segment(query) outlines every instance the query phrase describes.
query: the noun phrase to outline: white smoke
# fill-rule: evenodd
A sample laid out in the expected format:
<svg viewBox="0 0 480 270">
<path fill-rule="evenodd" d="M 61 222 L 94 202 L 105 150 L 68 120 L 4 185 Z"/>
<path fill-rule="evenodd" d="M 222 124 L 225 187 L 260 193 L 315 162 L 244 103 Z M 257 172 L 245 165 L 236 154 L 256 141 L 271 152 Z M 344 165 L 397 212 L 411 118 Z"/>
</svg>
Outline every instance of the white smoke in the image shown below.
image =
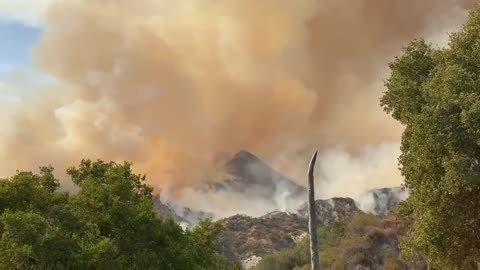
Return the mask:
<svg viewBox="0 0 480 270">
<path fill-rule="evenodd" d="M 408 190 L 404 189 L 400 187 L 395 187 L 391 188 L 377 189 L 370 190 L 366 192 L 356 199 L 357 206 L 364 212 L 379 215 L 387 215 L 391 209 L 400 203 L 408 198 L 409 194 Z"/>
</svg>

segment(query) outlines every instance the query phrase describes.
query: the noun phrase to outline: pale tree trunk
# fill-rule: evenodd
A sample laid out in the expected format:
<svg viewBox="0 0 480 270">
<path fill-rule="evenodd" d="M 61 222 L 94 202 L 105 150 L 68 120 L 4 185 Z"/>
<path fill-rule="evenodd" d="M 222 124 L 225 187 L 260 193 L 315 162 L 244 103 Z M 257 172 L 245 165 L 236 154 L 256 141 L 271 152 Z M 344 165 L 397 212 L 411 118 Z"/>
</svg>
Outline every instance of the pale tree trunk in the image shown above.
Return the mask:
<svg viewBox="0 0 480 270">
<path fill-rule="evenodd" d="M 308 208 L 309 228 L 310 244 L 311 262 L 312 270 L 319 270 L 320 268 L 318 249 L 317 234 L 317 224 L 315 204 L 314 179 L 314 168 L 317 156 L 317 152 L 316 151 L 310 162 L 308 172 Z"/>
</svg>

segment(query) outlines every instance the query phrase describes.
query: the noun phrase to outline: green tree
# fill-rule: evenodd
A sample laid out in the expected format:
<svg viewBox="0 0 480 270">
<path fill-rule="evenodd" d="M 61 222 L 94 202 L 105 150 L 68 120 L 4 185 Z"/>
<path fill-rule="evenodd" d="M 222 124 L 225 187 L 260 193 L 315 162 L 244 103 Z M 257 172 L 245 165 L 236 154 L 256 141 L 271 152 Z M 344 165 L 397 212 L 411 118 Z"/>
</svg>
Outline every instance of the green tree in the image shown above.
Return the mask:
<svg viewBox="0 0 480 270">
<path fill-rule="evenodd" d="M 64 266 L 72 266 L 80 254 L 80 247 L 71 235 L 72 231 L 67 228 L 75 228 L 74 224 L 79 225 L 68 211 L 66 206 L 69 199 L 68 193 L 56 192 L 58 180 L 53 177 L 53 167 L 41 167 L 39 175 L 28 172 L 19 172 L 10 179 L 0 179 L 0 268 L 5 269 L 46 268 L 53 267 L 62 262 Z"/>
<path fill-rule="evenodd" d="M 207 220 L 201 222 L 198 227 L 185 231 L 172 220 L 164 220 L 157 218 L 153 206 L 151 190 L 145 183 L 145 176 L 133 174 L 130 163 L 119 164 L 112 162 L 83 160 L 79 166 L 68 169 L 67 173 L 79 188 L 79 193 L 72 195 L 58 191 L 58 181 L 53 177 L 53 167 L 41 167 L 39 175 L 28 172 L 19 172 L 9 179 L 0 179 L 0 269 L 238 269 L 238 265 L 230 263 L 218 254 L 215 244 L 215 237 L 223 228 L 221 224 Z"/>
<path fill-rule="evenodd" d="M 402 153 L 399 160 L 406 187 L 410 190 L 410 198 L 400 206 L 399 214 L 413 221 L 409 235 L 402 242 L 402 251 L 409 256 L 425 256 L 433 269 L 476 269 L 476 261 L 480 260 L 480 82 L 480 6 L 477 6 L 470 14 L 467 22 L 459 32 L 451 35 L 449 47 L 440 49 L 433 48 L 422 40 L 415 40 L 406 48 L 403 55 L 399 57 L 390 65 L 391 75 L 386 84 L 387 90 L 380 102 L 384 109 L 405 126 L 401 147 Z"/>
</svg>

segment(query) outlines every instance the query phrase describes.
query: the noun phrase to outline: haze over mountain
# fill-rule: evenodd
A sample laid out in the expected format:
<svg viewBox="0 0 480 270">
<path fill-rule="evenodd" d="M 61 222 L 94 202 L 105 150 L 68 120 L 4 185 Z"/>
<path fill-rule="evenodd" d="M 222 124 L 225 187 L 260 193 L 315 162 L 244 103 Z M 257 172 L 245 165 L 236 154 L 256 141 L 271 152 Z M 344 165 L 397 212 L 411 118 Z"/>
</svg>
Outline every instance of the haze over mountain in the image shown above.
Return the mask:
<svg viewBox="0 0 480 270">
<path fill-rule="evenodd" d="M 207 183 L 208 189 L 218 192 L 222 191 L 227 192 L 249 193 L 253 196 L 267 198 L 271 197 L 284 196 L 285 201 L 297 197 L 306 195 L 306 189 L 296 184 L 292 180 L 276 171 L 263 161 L 251 153 L 244 151 L 240 151 L 226 164 L 225 169 L 226 176 L 230 177 L 221 182 L 211 183 Z"/>
<path fill-rule="evenodd" d="M 232 156 L 209 181 L 204 181 L 200 184 L 191 188 L 183 190 L 189 195 L 179 196 L 180 199 L 159 195 L 164 200 L 174 204 L 173 208 L 185 207 L 213 214 L 217 218 L 225 217 L 237 214 L 247 214 L 253 216 L 260 216 L 273 211 L 280 211 L 294 210 L 305 201 L 306 195 L 306 189 L 274 169 L 269 165 L 251 153 L 246 151 L 241 151 Z M 183 211 L 179 208 L 178 211 Z"/>
<path fill-rule="evenodd" d="M 195 225 L 201 218 L 212 218 L 216 219 L 243 214 L 254 217 L 265 218 L 282 212 L 287 213 L 292 213 L 302 220 L 306 221 L 306 205 L 307 193 L 305 188 L 297 184 L 248 151 L 240 151 L 231 158 L 225 165 L 218 178 L 196 188 L 192 192 L 194 202 L 203 202 L 205 204 L 185 205 L 180 201 L 171 200 L 157 196 L 155 200 L 158 213 L 162 216 L 171 217 L 187 226 Z M 390 209 L 408 196 L 400 187 L 369 190 L 358 198 L 337 198 L 317 201 L 318 216 L 322 217 L 321 224 L 329 225 L 343 216 L 350 216 L 357 212 L 362 211 L 378 215 L 386 215 Z M 317 180 L 317 191 L 322 189 L 321 182 Z M 223 200 L 209 200 L 212 198 L 220 198 Z"/>
</svg>

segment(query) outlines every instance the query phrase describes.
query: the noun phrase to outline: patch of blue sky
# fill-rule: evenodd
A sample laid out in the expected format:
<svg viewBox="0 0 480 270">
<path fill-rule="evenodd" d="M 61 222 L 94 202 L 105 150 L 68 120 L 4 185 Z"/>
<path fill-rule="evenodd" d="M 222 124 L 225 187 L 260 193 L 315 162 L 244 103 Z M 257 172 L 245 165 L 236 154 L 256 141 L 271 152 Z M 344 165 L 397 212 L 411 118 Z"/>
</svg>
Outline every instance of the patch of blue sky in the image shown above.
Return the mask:
<svg viewBox="0 0 480 270">
<path fill-rule="evenodd" d="M 36 88 L 28 87 L 24 87 L 24 85 L 40 85 L 48 83 L 54 80 L 50 76 L 37 70 L 32 64 L 32 50 L 38 42 L 43 29 L 39 26 L 35 26 L 23 23 L 19 21 L 8 20 L 4 18 L 0 18 L 0 104 L 5 102 L 10 103 L 18 100 L 19 96 L 27 94 Z"/>
<path fill-rule="evenodd" d="M 27 66 L 31 66 L 31 51 L 37 43 L 43 30 L 39 27 L 26 25 L 18 22 L 0 19 L 0 72 L 6 73 L 12 70 Z"/>
</svg>

